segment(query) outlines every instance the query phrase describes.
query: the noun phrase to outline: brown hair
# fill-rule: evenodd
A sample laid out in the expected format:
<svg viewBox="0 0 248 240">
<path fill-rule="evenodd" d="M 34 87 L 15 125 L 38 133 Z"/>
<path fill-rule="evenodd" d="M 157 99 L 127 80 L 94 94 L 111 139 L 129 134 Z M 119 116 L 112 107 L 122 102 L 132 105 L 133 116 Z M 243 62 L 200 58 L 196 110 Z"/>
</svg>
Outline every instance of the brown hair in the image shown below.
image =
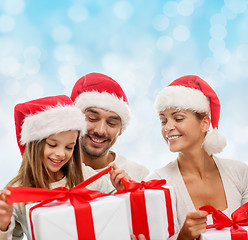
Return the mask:
<svg viewBox="0 0 248 240">
<path fill-rule="evenodd" d="M 16 183 L 22 187 L 49 188 L 49 176 L 48 172 L 43 163 L 43 157 L 44 147 L 46 139 L 41 140 L 43 141 L 34 141 L 27 144 L 23 155 L 23 159 L 17 175 L 16 177 L 9 182 L 7 186 L 14 185 Z M 82 182 L 84 180 L 82 170 L 82 161 L 83 155 L 81 151 L 81 146 L 79 137 L 78 136 L 74 150 L 72 156 L 68 162 L 61 168 L 62 171 L 66 177 L 67 182 L 65 187 L 71 188 Z"/>
</svg>

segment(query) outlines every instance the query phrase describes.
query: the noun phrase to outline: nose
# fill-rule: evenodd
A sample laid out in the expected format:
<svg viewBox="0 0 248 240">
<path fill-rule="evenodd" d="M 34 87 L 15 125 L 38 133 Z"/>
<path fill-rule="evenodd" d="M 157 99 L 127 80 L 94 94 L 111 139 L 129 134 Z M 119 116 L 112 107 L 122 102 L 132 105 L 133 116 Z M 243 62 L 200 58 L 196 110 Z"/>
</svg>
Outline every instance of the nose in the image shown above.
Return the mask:
<svg viewBox="0 0 248 240">
<path fill-rule="evenodd" d="M 168 132 L 174 129 L 175 127 L 173 121 L 168 119 L 164 129 L 167 133 Z"/>
<path fill-rule="evenodd" d="M 104 120 L 100 120 L 102 121 L 97 122 L 95 129 L 95 133 L 96 131 L 100 136 L 104 136 L 106 133 L 106 122 Z"/>
<path fill-rule="evenodd" d="M 56 157 L 56 158 L 63 159 L 65 158 L 65 152 L 63 148 L 61 147 L 62 148 L 57 148 L 55 153 Z"/>
</svg>

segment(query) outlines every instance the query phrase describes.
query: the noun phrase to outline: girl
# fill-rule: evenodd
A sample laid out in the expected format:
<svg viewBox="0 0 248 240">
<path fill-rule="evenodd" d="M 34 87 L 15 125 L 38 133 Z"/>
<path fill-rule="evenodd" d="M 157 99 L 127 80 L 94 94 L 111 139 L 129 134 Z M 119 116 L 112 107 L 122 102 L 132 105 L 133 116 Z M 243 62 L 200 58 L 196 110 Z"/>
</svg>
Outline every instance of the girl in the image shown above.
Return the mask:
<svg viewBox="0 0 248 240">
<path fill-rule="evenodd" d="M 219 100 L 215 92 L 207 83 L 197 76 L 189 75 L 180 78 L 174 81 L 167 87 L 160 92 L 156 98 L 155 107 L 159 115 L 161 123 L 161 132 L 171 152 L 178 152 L 178 158 L 164 167 L 155 171 L 148 176 L 146 180 L 157 178 L 165 178 L 168 185 L 174 186 L 177 199 L 177 211 L 179 224 L 181 229 L 176 239 L 191 239 L 198 238 L 202 232 L 206 230 L 207 216 L 207 212 L 197 210 L 204 205 L 211 205 L 217 209 L 223 211 L 229 216 L 236 209 L 244 203 L 248 201 L 248 168 L 246 164 L 241 162 L 219 158 L 212 154 L 221 152 L 225 145 L 225 139 L 217 132 L 220 110 L 220 105 Z M 211 123 L 213 130 L 208 131 Z"/>
<path fill-rule="evenodd" d="M 64 95 L 43 98 L 16 105 L 15 110 L 15 120 L 17 141 L 23 158 L 18 174 L 7 186 L 46 188 L 52 189 L 54 188 L 64 186 L 71 188 L 80 183 L 84 180 L 94 175 L 95 171 L 89 167 L 82 165 L 82 156 L 80 148 L 79 136 L 86 132 L 86 124 L 84 116 L 78 108 L 76 108 L 70 98 Z M 24 233 L 28 236 L 27 224 L 25 210 L 25 203 L 20 203 L 11 205 L 6 203 L 6 196 L 11 193 L 4 189 L 0 194 L 0 240 L 9 239 L 22 239 Z M 92 190 L 97 190 L 108 193 L 114 190 L 111 185 L 106 179 L 102 177 L 87 187 Z M 119 180 L 126 175 L 123 171 L 117 170 L 111 170 L 112 175 L 111 177 L 113 185 L 117 188 L 121 187 Z"/>
</svg>

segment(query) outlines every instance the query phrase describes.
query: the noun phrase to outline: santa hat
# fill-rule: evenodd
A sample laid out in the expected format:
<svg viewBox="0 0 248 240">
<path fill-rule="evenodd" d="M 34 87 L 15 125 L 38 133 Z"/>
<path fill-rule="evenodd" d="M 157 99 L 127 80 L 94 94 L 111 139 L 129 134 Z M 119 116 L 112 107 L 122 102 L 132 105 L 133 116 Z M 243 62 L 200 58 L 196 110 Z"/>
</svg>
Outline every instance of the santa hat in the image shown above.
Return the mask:
<svg viewBox="0 0 248 240">
<path fill-rule="evenodd" d="M 156 99 L 155 104 L 155 109 L 159 112 L 171 108 L 179 108 L 189 110 L 200 113 L 205 113 L 209 115 L 211 119 L 211 123 L 213 130 L 208 132 L 206 136 L 204 141 L 203 146 L 206 152 L 210 155 L 214 153 L 220 153 L 226 145 L 226 141 L 224 137 L 219 134 L 217 130 L 220 114 L 220 103 L 218 98 L 216 94 L 212 88 L 203 80 L 199 77 L 194 75 L 188 75 L 177 79 L 170 84 L 159 93 Z"/>
<path fill-rule="evenodd" d="M 71 94 L 71 98 L 75 103 L 76 106 L 83 111 L 89 107 L 96 107 L 115 112 L 117 114 L 120 116 L 122 123 L 122 130 L 125 130 L 130 120 L 130 111 L 127 98 L 122 88 L 116 81 L 109 77 L 103 74 L 97 73 L 89 73 L 78 80 L 74 86 Z"/>
<path fill-rule="evenodd" d="M 15 106 L 14 113 L 15 122 L 18 145 L 22 154 L 23 154 L 26 144 L 33 141 L 40 141 L 50 136 L 50 135 L 59 133 L 65 131 L 73 130 L 77 130 L 81 132 L 81 134 L 85 134 L 86 130 L 86 123 L 85 118 L 82 112 L 77 108 L 69 97 L 64 95 L 60 95 L 58 96 L 54 96 L 42 98 L 23 103 L 18 104 Z"/>
</svg>

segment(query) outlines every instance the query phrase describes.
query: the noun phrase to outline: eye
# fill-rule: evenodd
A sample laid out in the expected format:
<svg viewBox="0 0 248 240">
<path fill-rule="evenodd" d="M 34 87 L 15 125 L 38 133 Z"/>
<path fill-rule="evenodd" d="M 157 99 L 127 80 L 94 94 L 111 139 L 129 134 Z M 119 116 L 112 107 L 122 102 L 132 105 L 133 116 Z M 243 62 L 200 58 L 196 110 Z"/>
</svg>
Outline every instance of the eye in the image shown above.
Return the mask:
<svg viewBox="0 0 248 240">
<path fill-rule="evenodd" d="M 67 150 L 73 150 L 73 147 L 66 147 Z"/>
<path fill-rule="evenodd" d="M 97 118 L 92 116 L 88 116 L 89 121 L 96 121 L 97 119 Z"/>
<path fill-rule="evenodd" d="M 47 143 L 48 146 L 52 148 L 56 147 L 56 145 L 54 144 Z"/>
<path fill-rule="evenodd" d="M 116 126 L 117 124 L 113 122 L 109 122 L 108 120 L 107 124 L 111 126 Z"/>
<path fill-rule="evenodd" d="M 176 120 L 174 121 L 179 122 L 184 120 L 184 118 L 180 117 L 178 117 L 174 119 Z"/>
<path fill-rule="evenodd" d="M 160 119 L 161 125 L 165 125 L 167 123 L 167 119 Z"/>
</svg>

